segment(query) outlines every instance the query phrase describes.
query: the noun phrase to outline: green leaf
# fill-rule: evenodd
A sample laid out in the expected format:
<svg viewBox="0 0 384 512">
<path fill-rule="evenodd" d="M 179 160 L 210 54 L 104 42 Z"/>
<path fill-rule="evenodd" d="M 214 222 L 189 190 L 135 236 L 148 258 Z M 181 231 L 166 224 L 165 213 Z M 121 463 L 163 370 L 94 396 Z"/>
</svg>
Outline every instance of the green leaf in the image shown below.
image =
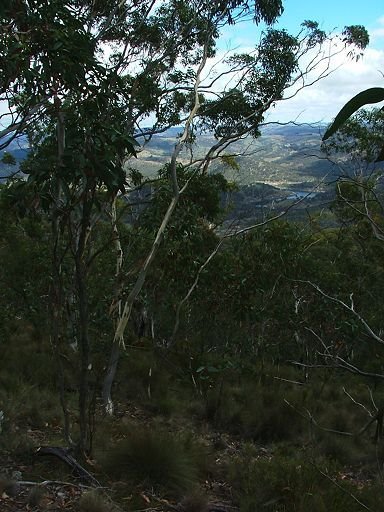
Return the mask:
<svg viewBox="0 0 384 512">
<path fill-rule="evenodd" d="M 384 145 L 381 149 L 381 150 L 375 161 L 376 162 L 380 162 L 384 161 Z"/>
<path fill-rule="evenodd" d="M 12 165 L 12 166 L 16 165 L 16 160 L 14 156 L 10 153 L 8 152 L 4 152 L 2 157 L 1 160 L 2 163 L 8 165 Z"/>
<path fill-rule="evenodd" d="M 330 137 L 344 124 L 346 120 L 360 108 L 367 104 L 379 103 L 378 102 L 384 101 L 384 88 L 374 87 L 361 92 L 354 97 L 348 102 L 344 106 L 337 115 L 335 119 L 325 133 L 322 140 L 325 141 Z"/>
<path fill-rule="evenodd" d="M 56 51 L 60 49 L 63 45 L 64 44 L 60 41 L 59 41 L 55 43 L 53 47 L 53 50 Z"/>
</svg>

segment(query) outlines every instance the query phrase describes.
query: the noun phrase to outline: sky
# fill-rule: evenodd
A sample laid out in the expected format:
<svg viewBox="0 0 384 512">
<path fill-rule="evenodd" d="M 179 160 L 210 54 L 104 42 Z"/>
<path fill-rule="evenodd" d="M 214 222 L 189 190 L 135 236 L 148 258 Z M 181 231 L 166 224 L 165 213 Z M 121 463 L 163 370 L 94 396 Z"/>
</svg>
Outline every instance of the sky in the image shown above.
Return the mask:
<svg viewBox="0 0 384 512">
<path fill-rule="evenodd" d="M 286 122 L 294 120 L 298 122 L 328 122 L 333 119 L 342 106 L 357 93 L 371 87 L 384 87 L 384 79 L 380 72 L 384 72 L 384 0 L 284 0 L 284 12 L 274 27 L 287 30 L 294 35 L 300 30 L 300 24 L 305 20 L 317 21 L 321 29 L 327 32 L 332 31 L 339 34 L 346 25 L 364 25 L 370 36 L 370 43 L 363 56 L 358 62 L 351 61 L 345 54 L 335 59 L 333 67 L 341 67 L 328 77 L 297 94 L 295 98 L 279 103 L 270 113 L 267 120 Z M 221 37 L 220 45 L 221 49 L 237 47 L 237 51 L 250 50 L 258 39 L 261 29 L 250 23 L 244 23 L 238 28 L 234 27 L 226 28 Z"/>
</svg>

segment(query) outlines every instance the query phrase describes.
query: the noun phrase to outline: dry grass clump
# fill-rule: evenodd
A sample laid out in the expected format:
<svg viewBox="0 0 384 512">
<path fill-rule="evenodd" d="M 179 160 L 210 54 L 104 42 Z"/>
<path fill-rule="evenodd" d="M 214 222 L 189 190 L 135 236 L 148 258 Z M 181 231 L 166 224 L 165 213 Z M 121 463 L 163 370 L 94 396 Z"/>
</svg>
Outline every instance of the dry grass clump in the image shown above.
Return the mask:
<svg viewBox="0 0 384 512">
<path fill-rule="evenodd" d="M 47 498 L 47 489 L 41 486 L 36 486 L 31 489 L 28 495 L 28 505 L 33 508 L 43 508 L 44 506 L 44 502 Z"/>
<path fill-rule="evenodd" d="M 102 468 L 110 478 L 123 480 L 133 485 L 148 486 L 158 488 L 176 494 L 187 491 L 195 486 L 203 470 L 206 466 L 206 461 L 208 454 L 205 448 L 190 437 L 181 436 L 165 432 L 158 428 L 147 428 L 131 427 L 126 433 L 125 438 L 120 441 L 112 448 L 105 452 L 99 457 Z"/>
<path fill-rule="evenodd" d="M 0 475 L 0 497 L 4 494 L 12 497 L 17 496 L 20 492 L 20 485 L 17 480 L 13 480 L 8 478 L 4 475 Z"/>
<path fill-rule="evenodd" d="M 116 507 L 108 501 L 96 491 L 90 491 L 83 494 L 80 499 L 78 503 L 78 512 L 114 512 L 116 509 Z"/>
<path fill-rule="evenodd" d="M 267 458 L 257 457 L 253 450 L 247 450 L 231 463 L 228 471 L 234 497 L 238 504 L 241 512 L 309 512 L 324 512 L 332 510 L 332 512 L 358 512 L 362 510 L 362 506 L 359 501 L 365 503 L 374 502 L 375 497 L 379 499 L 378 488 L 367 483 L 365 487 L 361 488 L 352 482 L 340 478 L 341 470 L 336 464 L 323 458 L 319 458 L 314 461 L 298 456 L 282 456 L 277 454 Z"/>
<path fill-rule="evenodd" d="M 201 492 L 196 490 L 188 495 L 184 497 L 180 504 L 180 512 L 208 512 L 208 503 L 207 496 Z"/>
</svg>

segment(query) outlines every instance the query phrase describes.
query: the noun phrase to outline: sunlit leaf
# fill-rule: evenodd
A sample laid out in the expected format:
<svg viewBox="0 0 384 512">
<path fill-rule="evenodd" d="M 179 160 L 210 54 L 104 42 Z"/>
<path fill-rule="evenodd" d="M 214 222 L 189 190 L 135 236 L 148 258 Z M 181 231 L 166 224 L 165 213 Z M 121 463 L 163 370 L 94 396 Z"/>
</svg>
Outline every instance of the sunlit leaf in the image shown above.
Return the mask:
<svg viewBox="0 0 384 512">
<path fill-rule="evenodd" d="M 325 141 L 335 133 L 345 122 L 348 118 L 364 105 L 377 103 L 383 101 L 384 101 L 384 88 L 371 88 L 361 92 L 354 97 L 348 102 L 346 104 L 337 115 L 335 119 L 331 125 L 327 130 L 324 135 L 322 140 Z"/>
</svg>

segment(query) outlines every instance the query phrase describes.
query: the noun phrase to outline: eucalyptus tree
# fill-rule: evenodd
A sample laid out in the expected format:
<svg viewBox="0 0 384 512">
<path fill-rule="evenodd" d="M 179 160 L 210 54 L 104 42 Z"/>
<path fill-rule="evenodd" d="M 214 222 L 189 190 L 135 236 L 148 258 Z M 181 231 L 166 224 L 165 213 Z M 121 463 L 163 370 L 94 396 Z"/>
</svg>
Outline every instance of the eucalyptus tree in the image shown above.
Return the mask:
<svg viewBox="0 0 384 512">
<path fill-rule="evenodd" d="M 296 37 L 271 26 L 283 11 L 282 0 L 237 0 L 213 2 L 205 0 L 106 0 L 8 0 L 1 3 L 0 64 L 0 101 L 5 110 L 2 117 L 4 127 L 0 133 L 0 149 L 4 149 L 16 138 L 27 136 L 32 150 L 22 169 L 28 178 L 21 186 L 27 208 L 41 208 L 50 218 L 52 234 L 51 250 L 52 254 L 51 317 L 53 346 L 77 340 L 79 351 L 79 450 L 89 449 L 89 376 L 93 343 L 89 334 L 89 271 L 98 254 L 92 243 L 94 229 L 99 220 L 108 216 L 112 219 L 111 238 L 117 255 L 115 296 L 111 298 L 111 312 L 116 324 L 112 354 L 103 394 L 108 408 L 112 412 L 110 389 L 116 367 L 118 353 L 131 312 L 171 219 L 176 213 L 179 200 L 191 183 L 207 173 L 211 162 L 224 155 L 232 143 L 249 135 L 256 137 L 268 108 L 296 92 L 329 74 L 328 63 L 333 54 L 331 38 L 313 22 L 305 21 Z M 128 197 L 144 180 L 135 168 L 134 159 L 140 147 L 146 145 L 154 135 L 174 126 L 182 126 L 168 161 L 168 177 L 172 192 L 148 253 L 143 255 L 135 283 L 126 291 L 122 277 L 123 247 L 117 230 L 116 199 L 119 194 Z M 247 19 L 267 25 L 253 51 L 220 58 L 218 39 L 223 28 Z M 368 42 L 364 27 L 346 27 L 340 38 L 357 56 Z M 204 156 L 195 156 L 191 150 L 199 132 L 213 131 L 216 140 Z M 66 309 L 77 310 L 73 318 L 75 340 L 68 340 Z M 191 171 L 189 180 L 178 182 L 183 166 Z M 70 439 L 70 426 L 67 414 L 66 437 Z M 66 404 L 62 393 L 62 405 L 66 412 Z"/>
</svg>

